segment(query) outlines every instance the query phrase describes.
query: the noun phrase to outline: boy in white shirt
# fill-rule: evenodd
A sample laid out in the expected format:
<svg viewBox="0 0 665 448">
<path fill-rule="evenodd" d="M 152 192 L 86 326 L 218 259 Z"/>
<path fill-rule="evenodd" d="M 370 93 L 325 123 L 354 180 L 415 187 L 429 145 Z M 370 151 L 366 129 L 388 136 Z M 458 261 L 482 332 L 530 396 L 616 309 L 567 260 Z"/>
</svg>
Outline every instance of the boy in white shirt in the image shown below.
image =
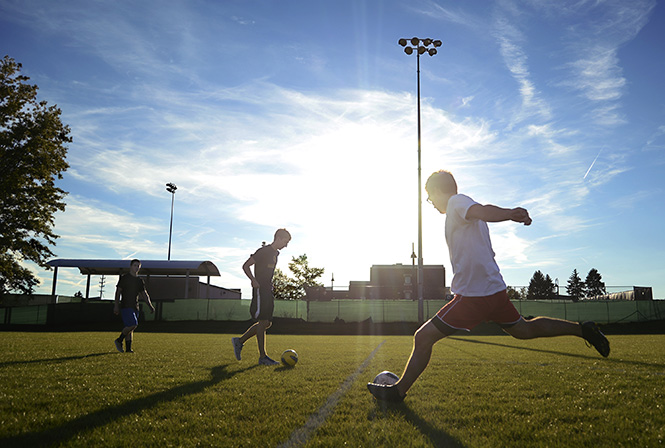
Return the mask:
<svg viewBox="0 0 665 448">
<path fill-rule="evenodd" d="M 491 321 L 500 325 L 504 331 L 518 339 L 572 335 L 583 338 L 593 345 L 603 357 L 607 357 L 610 351 L 609 342 L 593 322 L 580 323 L 546 317 L 538 317 L 527 320 L 522 318 L 508 298 L 505 284 L 495 260 L 487 222 L 514 221 L 529 226 L 532 222 L 526 209 L 518 208 L 507 209 L 491 205 L 481 205 L 469 197 L 458 193 L 455 180 L 450 172 L 442 170 L 432 174 L 427 181 L 425 188 L 428 193 L 428 201 L 441 213 L 446 215 L 445 234 L 453 270 L 451 289 L 455 297 L 415 332 L 413 349 L 402 376 L 396 384 L 390 386 L 368 383 L 368 389 L 379 400 L 401 402 L 410 388 L 428 365 L 434 343 L 460 330 L 469 331 L 479 323 Z"/>
</svg>

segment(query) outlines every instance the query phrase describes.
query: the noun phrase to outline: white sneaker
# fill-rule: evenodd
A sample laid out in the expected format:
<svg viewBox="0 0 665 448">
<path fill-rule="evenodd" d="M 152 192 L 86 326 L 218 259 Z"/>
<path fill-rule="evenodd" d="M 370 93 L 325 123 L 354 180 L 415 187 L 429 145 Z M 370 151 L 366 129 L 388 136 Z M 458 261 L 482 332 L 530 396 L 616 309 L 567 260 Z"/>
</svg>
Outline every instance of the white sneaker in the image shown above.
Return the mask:
<svg viewBox="0 0 665 448">
<path fill-rule="evenodd" d="M 275 365 L 279 365 L 280 363 L 276 361 L 273 360 L 266 355 L 265 357 L 260 358 L 258 364 L 261 365 L 269 365 L 267 366 Z"/>
<path fill-rule="evenodd" d="M 243 346 L 243 345 L 238 337 L 232 337 L 232 342 L 236 359 L 239 361 L 241 360 L 241 353 Z"/>
</svg>

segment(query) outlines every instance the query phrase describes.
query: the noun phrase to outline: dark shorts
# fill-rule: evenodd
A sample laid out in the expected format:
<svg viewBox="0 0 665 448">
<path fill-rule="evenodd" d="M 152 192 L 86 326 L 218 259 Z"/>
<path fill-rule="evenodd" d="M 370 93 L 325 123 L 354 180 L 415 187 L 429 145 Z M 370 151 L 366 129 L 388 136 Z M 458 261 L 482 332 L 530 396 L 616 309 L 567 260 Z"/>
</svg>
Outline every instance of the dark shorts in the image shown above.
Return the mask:
<svg viewBox="0 0 665 448">
<path fill-rule="evenodd" d="M 271 321 L 274 309 L 274 298 L 272 290 L 272 287 L 264 288 L 260 287 L 258 288 L 253 288 L 252 297 L 252 301 L 250 307 L 250 313 L 253 319 L 260 320 L 267 320 Z"/>
<path fill-rule="evenodd" d="M 134 308 L 121 308 L 121 314 L 124 325 L 127 327 L 138 326 L 138 321 L 139 311 Z"/>
<path fill-rule="evenodd" d="M 509 327 L 519 322 L 521 316 L 509 299 L 506 290 L 504 290 L 489 296 L 477 297 L 469 297 L 457 295 L 436 313 L 432 320 L 439 330 L 446 334 L 450 334 L 451 330 L 464 330 L 469 331 L 480 323 L 487 322 L 494 322 L 505 328 Z"/>
</svg>

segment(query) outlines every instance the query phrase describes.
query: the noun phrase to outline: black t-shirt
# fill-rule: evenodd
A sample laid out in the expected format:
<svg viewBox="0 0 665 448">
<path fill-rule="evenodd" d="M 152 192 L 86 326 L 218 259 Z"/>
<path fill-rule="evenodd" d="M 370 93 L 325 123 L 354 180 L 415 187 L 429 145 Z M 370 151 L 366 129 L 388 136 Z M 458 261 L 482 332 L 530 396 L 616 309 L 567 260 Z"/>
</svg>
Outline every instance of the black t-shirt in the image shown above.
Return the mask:
<svg viewBox="0 0 665 448">
<path fill-rule="evenodd" d="M 277 262 L 279 251 L 275 249 L 270 245 L 260 247 L 251 257 L 255 260 L 254 275 L 261 287 L 270 287 L 272 284 L 272 279 Z"/>
<path fill-rule="evenodd" d="M 138 295 L 145 290 L 145 285 L 143 279 L 139 277 L 135 277 L 128 273 L 122 275 L 119 279 L 117 285 L 121 290 L 121 308 L 133 308 L 139 310 Z"/>
</svg>

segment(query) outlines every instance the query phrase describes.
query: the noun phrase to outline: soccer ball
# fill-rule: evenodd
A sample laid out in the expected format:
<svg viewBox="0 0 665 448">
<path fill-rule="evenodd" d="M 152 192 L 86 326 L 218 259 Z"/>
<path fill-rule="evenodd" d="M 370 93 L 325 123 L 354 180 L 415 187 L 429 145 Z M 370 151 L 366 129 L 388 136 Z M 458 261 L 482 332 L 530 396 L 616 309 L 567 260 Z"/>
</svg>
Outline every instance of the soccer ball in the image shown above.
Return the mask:
<svg viewBox="0 0 665 448">
<path fill-rule="evenodd" d="M 288 367 L 292 367 L 295 366 L 298 361 L 298 355 L 294 350 L 290 349 L 288 349 L 283 352 L 281 356 L 281 360 L 282 364 Z"/>
<path fill-rule="evenodd" d="M 399 379 L 397 375 L 392 372 L 388 371 L 382 371 L 375 377 L 373 382 L 376 384 L 391 385 L 395 384 Z"/>
</svg>

